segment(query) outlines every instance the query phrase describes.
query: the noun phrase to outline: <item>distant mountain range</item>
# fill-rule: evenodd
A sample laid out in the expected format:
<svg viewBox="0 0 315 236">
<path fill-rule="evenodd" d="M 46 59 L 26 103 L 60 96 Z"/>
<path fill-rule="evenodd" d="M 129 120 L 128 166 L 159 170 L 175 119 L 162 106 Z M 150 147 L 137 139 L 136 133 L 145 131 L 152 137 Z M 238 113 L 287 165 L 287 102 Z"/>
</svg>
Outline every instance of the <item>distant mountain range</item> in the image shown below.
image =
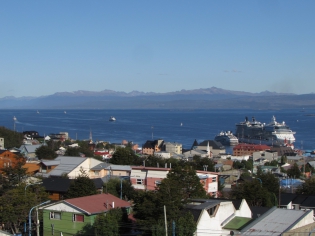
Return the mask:
<svg viewBox="0 0 315 236">
<path fill-rule="evenodd" d="M 183 90 L 165 93 L 158 93 L 133 91 L 129 93 L 110 90 L 105 90 L 98 92 L 80 90 L 73 92 L 61 92 L 46 96 L 36 97 L 5 97 L 0 99 L 0 109 L 247 109 L 277 109 L 302 108 L 315 108 L 315 94 L 309 94 L 299 95 L 287 93 L 278 93 L 266 91 L 258 93 L 253 93 L 247 92 L 226 90 L 214 87 L 203 89 Z"/>
</svg>

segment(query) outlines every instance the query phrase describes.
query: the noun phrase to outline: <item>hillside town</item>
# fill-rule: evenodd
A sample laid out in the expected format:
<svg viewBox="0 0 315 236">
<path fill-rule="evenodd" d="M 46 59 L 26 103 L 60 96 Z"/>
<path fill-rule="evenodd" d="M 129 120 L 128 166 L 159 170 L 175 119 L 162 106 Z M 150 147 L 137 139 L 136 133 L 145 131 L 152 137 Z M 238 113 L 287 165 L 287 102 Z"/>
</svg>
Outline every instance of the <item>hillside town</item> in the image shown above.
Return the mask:
<svg viewBox="0 0 315 236">
<path fill-rule="evenodd" d="M 315 206 L 315 180 L 313 176 L 315 165 L 315 160 L 311 153 L 307 154 L 288 145 L 274 145 L 239 143 L 232 146 L 233 153 L 227 153 L 227 147 L 215 140 L 193 141 L 190 149 L 184 149 L 181 143 L 158 139 L 148 140 L 143 144 L 135 144 L 124 139 L 121 143 L 111 143 L 107 141 L 94 141 L 90 133 L 90 140 L 74 140 L 65 132 L 43 136 L 36 131 L 15 132 L 2 127 L 0 131 L 0 164 L 1 174 L 0 235 L 162 235 L 194 235 L 198 236 L 215 235 L 286 235 L 286 236 L 315 234 L 314 210 Z"/>
</svg>

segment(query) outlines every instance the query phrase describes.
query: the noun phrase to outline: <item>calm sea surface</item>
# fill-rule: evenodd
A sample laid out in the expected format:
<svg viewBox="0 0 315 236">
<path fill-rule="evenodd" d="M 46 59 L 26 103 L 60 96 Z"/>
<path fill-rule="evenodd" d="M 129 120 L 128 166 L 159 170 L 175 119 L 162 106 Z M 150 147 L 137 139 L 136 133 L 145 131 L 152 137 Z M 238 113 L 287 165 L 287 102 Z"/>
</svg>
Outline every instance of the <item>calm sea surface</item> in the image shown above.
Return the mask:
<svg viewBox="0 0 315 236">
<path fill-rule="evenodd" d="M 315 149 L 315 110 L 306 110 L 302 109 L 300 110 L 210 110 L 193 110 L 195 111 L 171 110 L 66 110 L 39 110 L 37 114 L 37 110 L 0 110 L 0 126 L 4 126 L 13 130 L 14 126 L 13 117 L 17 117 L 16 126 L 16 130 L 20 132 L 24 131 L 33 130 L 37 131 L 42 135 L 47 135 L 51 133 L 68 132 L 71 138 L 84 139 L 89 139 L 91 130 L 94 141 L 99 140 L 114 142 L 120 142 L 124 140 L 132 141 L 141 145 L 147 140 L 157 139 L 159 138 L 171 142 L 175 141 L 182 143 L 184 148 L 190 148 L 194 140 L 201 141 L 208 139 L 214 139 L 215 135 L 222 131 L 235 131 L 235 124 L 244 120 L 246 115 L 250 119 L 254 116 L 256 120 L 265 123 L 269 123 L 273 114 L 279 122 L 285 121 L 296 134 L 296 138 L 295 147 L 307 150 L 311 150 Z M 116 122 L 109 122 L 110 115 L 116 117 Z"/>
</svg>

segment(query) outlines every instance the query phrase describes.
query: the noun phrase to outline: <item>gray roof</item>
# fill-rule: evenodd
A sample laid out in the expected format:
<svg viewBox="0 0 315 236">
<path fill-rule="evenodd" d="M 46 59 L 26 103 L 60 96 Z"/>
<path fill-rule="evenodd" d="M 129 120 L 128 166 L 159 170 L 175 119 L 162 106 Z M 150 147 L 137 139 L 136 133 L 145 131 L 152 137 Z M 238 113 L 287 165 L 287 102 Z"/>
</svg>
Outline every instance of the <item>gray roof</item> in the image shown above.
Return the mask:
<svg viewBox="0 0 315 236">
<path fill-rule="evenodd" d="M 315 161 L 309 161 L 308 164 L 309 164 L 313 167 L 315 167 Z"/>
<path fill-rule="evenodd" d="M 267 212 L 263 215 L 251 223 L 242 230 L 242 235 L 265 236 L 274 235 L 279 235 L 289 230 L 294 226 L 307 215 L 311 211 L 296 211 L 288 209 L 282 209 L 274 207 Z"/>
<path fill-rule="evenodd" d="M 192 149 L 194 150 L 190 150 L 183 153 L 184 154 L 191 153 L 192 154 L 196 154 L 197 153 L 202 155 L 207 154 L 207 152 L 199 149 Z"/>
<path fill-rule="evenodd" d="M 109 169 L 114 170 L 118 170 L 131 171 L 131 167 L 127 165 L 115 165 L 106 163 L 102 163 L 97 165 L 90 169 L 93 170 L 104 170 L 102 169 L 111 170 Z"/>
<path fill-rule="evenodd" d="M 25 150 L 29 153 L 35 153 L 36 149 L 42 146 L 42 144 L 38 144 L 34 145 L 23 145 L 18 149 L 21 150 L 24 148 L 25 148 Z"/>
<path fill-rule="evenodd" d="M 59 165 L 60 164 L 60 160 L 42 160 L 41 162 L 46 166 L 52 166 Z"/>
<path fill-rule="evenodd" d="M 53 176 L 61 176 L 61 175 L 70 173 L 73 170 L 88 158 L 82 157 L 63 156 L 59 156 L 53 161 L 60 161 L 60 164 L 54 169 L 50 172 L 49 171 L 48 175 Z"/>
</svg>

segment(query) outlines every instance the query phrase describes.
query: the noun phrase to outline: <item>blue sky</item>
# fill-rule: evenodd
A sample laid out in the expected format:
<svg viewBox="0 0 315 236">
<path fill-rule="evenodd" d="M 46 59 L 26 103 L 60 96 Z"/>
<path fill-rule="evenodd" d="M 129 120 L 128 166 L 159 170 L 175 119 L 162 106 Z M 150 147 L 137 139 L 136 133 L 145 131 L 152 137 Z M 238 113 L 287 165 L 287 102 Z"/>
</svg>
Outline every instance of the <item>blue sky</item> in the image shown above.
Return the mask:
<svg viewBox="0 0 315 236">
<path fill-rule="evenodd" d="M 56 92 L 84 90 L 99 91 L 106 89 L 129 92 L 136 90 L 146 92 L 167 92 L 188 89 L 208 88 L 213 86 L 225 89 L 252 92 L 270 91 L 302 94 L 314 92 L 315 84 L 315 1 L 266 0 L 210 1 L 161 0 L 155 1 L 142 0 L 88 1 L 66 1 L 62 0 L 46 1 L 37 1 L 0 1 L 0 97 L 11 96 L 39 96 L 52 94 Z"/>
</svg>

